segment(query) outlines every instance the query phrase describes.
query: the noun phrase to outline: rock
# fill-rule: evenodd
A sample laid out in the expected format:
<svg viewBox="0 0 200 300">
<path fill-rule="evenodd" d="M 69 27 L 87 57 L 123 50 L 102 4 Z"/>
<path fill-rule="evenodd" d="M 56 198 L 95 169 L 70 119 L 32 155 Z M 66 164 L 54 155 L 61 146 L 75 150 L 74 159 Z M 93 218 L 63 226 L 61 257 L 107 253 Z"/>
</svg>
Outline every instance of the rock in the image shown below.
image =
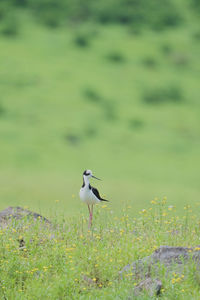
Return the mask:
<svg viewBox="0 0 200 300">
<path fill-rule="evenodd" d="M 138 285 L 134 288 L 134 294 L 137 295 L 141 292 L 145 290 L 147 291 L 149 295 L 158 295 L 160 292 L 162 287 L 162 283 L 159 279 L 155 279 L 154 276 L 158 276 L 159 270 L 164 266 L 166 270 L 166 274 L 169 272 L 174 272 L 179 273 L 183 271 L 185 265 L 192 261 L 196 262 L 196 270 L 195 274 L 200 274 L 200 246 L 192 248 L 182 247 L 178 247 L 162 246 L 154 251 L 153 254 L 142 259 L 136 261 L 126 266 L 119 272 L 120 278 L 123 278 L 124 275 L 131 272 L 134 280 L 140 281 Z"/>
<path fill-rule="evenodd" d="M 9 207 L 1 211 L 0 212 L 0 227 L 6 227 L 14 221 L 17 220 L 21 220 L 25 218 L 36 221 L 36 220 L 47 225 L 49 224 L 50 226 L 51 222 L 49 220 L 37 213 L 29 211 L 29 210 L 21 208 L 22 207 Z"/>
<path fill-rule="evenodd" d="M 155 250 L 151 257 L 152 262 L 156 262 L 163 263 L 166 265 L 171 265 L 172 263 L 176 263 L 181 264 L 190 257 L 189 252 L 194 250 L 191 248 L 181 247 L 177 247 L 161 246 L 161 247 Z M 200 252 L 199 250 L 199 254 L 200 256 Z"/>
<path fill-rule="evenodd" d="M 134 291 L 134 295 L 137 296 L 143 291 L 146 291 L 150 297 L 154 296 L 154 295 L 158 296 L 161 292 L 162 284 L 161 280 L 148 278 L 142 281 L 136 286 L 135 285 Z"/>
<path fill-rule="evenodd" d="M 121 278 L 125 272 L 131 272 L 133 273 L 133 277 L 140 278 L 148 277 L 151 275 L 151 271 L 156 269 L 158 266 L 163 265 L 169 270 L 172 266 L 178 265 L 182 265 L 184 264 L 190 259 L 200 262 L 200 246 L 194 247 L 196 248 L 179 247 L 161 246 L 161 247 L 156 250 L 155 250 L 153 254 L 142 259 L 136 261 L 126 266 L 119 272 Z"/>
</svg>

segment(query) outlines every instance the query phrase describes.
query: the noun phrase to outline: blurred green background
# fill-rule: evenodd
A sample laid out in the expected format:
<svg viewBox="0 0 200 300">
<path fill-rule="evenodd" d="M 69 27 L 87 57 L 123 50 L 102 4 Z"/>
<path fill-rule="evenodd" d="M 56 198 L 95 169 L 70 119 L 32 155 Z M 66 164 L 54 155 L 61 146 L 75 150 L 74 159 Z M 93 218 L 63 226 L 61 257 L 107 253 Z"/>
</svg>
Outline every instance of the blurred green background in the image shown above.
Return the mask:
<svg viewBox="0 0 200 300">
<path fill-rule="evenodd" d="M 80 203 L 78 195 L 84 169 L 91 169 L 96 176 L 104 180 L 95 184 L 111 202 L 110 206 L 117 213 L 121 211 L 122 202 L 132 205 L 132 214 L 136 214 L 138 210 L 148 207 L 152 198 L 167 196 L 169 203 L 181 209 L 184 205 L 198 202 L 200 197 L 199 177 L 200 155 L 200 105 L 199 101 L 200 89 L 200 2 L 196 0 L 64 0 L 0 0 L 0 209 L 13 205 L 27 206 L 48 215 L 58 212 L 68 216 L 87 209 Z"/>
</svg>

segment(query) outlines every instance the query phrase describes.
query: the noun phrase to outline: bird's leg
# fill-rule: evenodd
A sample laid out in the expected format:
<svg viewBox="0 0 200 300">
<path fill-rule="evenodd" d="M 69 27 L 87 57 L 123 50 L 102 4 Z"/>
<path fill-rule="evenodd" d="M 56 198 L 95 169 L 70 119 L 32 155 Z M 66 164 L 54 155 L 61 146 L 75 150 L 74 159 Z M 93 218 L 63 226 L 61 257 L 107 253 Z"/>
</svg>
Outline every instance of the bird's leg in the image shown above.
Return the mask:
<svg viewBox="0 0 200 300">
<path fill-rule="evenodd" d="M 92 224 L 92 213 L 89 205 L 88 203 L 89 217 L 88 229 L 90 229 Z"/>
<path fill-rule="evenodd" d="M 93 213 L 93 203 L 91 206 L 91 227 L 92 225 Z"/>
<path fill-rule="evenodd" d="M 88 203 L 88 207 L 89 213 L 90 215 L 90 207 Z"/>
<path fill-rule="evenodd" d="M 93 207 L 94 205 L 92 203 L 91 208 L 92 214 L 93 216 Z"/>
</svg>

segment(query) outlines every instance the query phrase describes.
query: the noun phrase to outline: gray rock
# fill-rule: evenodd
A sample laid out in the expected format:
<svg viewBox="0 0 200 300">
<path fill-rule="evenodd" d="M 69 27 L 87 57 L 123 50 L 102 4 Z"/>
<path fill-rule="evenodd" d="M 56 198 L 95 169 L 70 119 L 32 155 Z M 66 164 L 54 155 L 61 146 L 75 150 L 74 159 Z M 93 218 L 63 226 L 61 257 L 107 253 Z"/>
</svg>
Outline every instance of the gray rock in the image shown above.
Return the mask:
<svg viewBox="0 0 200 300">
<path fill-rule="evenodd" d="M 126 272 L 132 272 L 134 277 L 139 278 L 137 277 L 145 278 L 143 277 L 148 277 L 151 275 L 152 271 L 157 269 L 157 265 L 158 266 L 164 265 L 167 269 L 169 269 L 173 266 L 178 265 L 184 265 L 190 258 L 191 260 L 200 262 L 200 246 L 194 247 L 196 248 L 178 247 L 162 246 L 156 250 L 153 254 L 142 259 L 136 261 L 126 266 L 119 272 L 121 278 Z"/>
<path fill-rule="evenodd" d="M 0 228 L 4 228 L 9 229 L 10 227 L 16 229 L 18 233 L 23 235 L 24 230 L 23 228 L 25 224 L 26 226 L 26 231 L 30 230 L 34 225 L 34 224 L 38 223 L 39 224 L 39 228 L 48 229 L 46 230 L 41 230 L 38 235 L 39 239 L 38 244 L 39 245 L 46 241 L 47 239 L 50 240 L 56 237 L 53 231 L 53 226 L 51 222 L 40 214 L 30 211 L 21 207 L 9 207 L 0 212 Z M 23 236 L 18 239 L 17 240 L 19 244 L 19 249 L 23 251 L 26 247 L 26 242 Z M 34 239 L 30 239 L 29 242 L 32 243 Z M 51 232 L 50 236 L 49 232 Z"/>
<path fill-rule="evenodd" d="M 41 223 L 48 224 L 50 225 L 51 223 L 49 220 L 39 214 L 28 210 L 21 207 L 9 207 L 1 211 L 0 212 L 0 227 L 6 227 L 8 226 L 16 220 L 20 220 L 25 219 L 25 218 L 29 220 L 40 221 Z"/>
<path fill-rule="evenodd" d="M 134 288 L 134 292 L 133 292 L 135 296 L 137 296 L 142 292 L 146 291 L 150 297 L 154 296 L 154 295 L 158 296 L 161 292 L 162 284 L 161 280 L 148 278 L 142 281 Z"/>
<path fill-rule="evenodd" d="M 196 269 L 195 273 L 198 277 L 200 273 L 200 246 L 192 248 L 182 247 L 178 247 L 162 246 L 154 251 L 153 254 L 142 259 L 136 261 L 126 266 L 119 272 L 120 278 L 123 278 L 124 275 L 131 272 L 134 280 L 140 281 L 138 285 L 134 288 L 134 292 L 131 294 L 137 295 L 145 289 L 150 296 L 154 295 L 158 295 L 161 291 L 162 283 L 158 278 L 154 278 L 158 276 L 160 268 L 165 267 L 166 274 L 169 272 L 183 272 L 184 266 L 188 266 L 188 263 L 192 262 L 196 262 Z"/>
</svg>

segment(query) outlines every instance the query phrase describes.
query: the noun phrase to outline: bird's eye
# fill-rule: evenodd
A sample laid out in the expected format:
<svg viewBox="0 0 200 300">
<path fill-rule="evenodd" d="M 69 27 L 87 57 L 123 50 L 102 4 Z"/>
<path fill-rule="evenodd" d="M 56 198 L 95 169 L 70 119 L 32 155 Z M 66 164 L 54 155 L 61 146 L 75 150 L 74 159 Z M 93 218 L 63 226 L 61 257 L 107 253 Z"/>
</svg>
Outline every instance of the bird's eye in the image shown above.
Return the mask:
<svg viewBox="0 0 200 300">
<path fill-rule="evenodd" d="M 84 171 L 83 175 L 88 176 L 91 174 L 86 172 L 88 171 Z"/>
</svg>

